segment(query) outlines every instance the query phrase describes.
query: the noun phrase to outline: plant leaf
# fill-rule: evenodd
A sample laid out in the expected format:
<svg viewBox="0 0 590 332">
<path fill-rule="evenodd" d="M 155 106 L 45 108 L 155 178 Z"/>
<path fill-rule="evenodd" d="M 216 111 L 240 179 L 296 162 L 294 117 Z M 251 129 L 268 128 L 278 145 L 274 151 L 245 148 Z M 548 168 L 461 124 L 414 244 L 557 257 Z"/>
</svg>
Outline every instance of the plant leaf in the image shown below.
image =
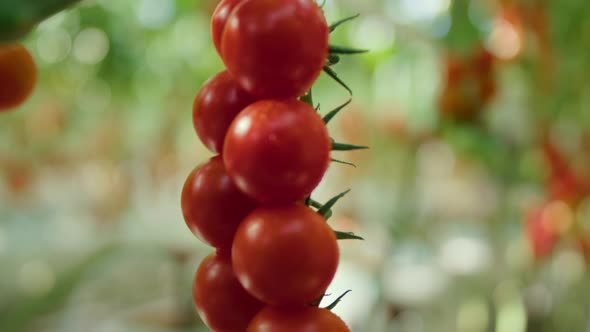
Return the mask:
<svg viewBox="0 0 590 332">
<path fill-rule="evenodd" d="M 337 54 L 346 55 L 350 55 L 367 53 L 368 51 L 369 50 L 352 48 L 344 46 L 330 45 L 329 48 L 329 53 L 333 55 L 339 55 Z"/>
<path fill-rule="evenodd" d="M 325 115 L 323 119 L 325 124 L 327 124 L 342 110 L 346 107 L 352 102 L 352 98 L 351 97 L 348 101 L 341 105 L 336 108 Z"/>
<path fill-rule="evenodd" d="M 363 240 L 365 239 L 353 233 L 349 232 L 334 231 L 338 240 Z"/>
<path fill-rule="evenodd" d="M 351 292 L 351 290 L 348 290 L 341 295 L 333 302 L 328 306 L 323 309 L 326 309 L 331 310 L 335 308 L 347 294 Z"/>
<path fill-rule="evenodd" d="M 334 23 L 329 26 L 329 31 L 332 32 L 336 30 L 339 26 L 345 23 L 353 20 L 359 17 L 361 15 L 359 14 L 355 14 L 355 15 L 342 19 Z"/>
<path fill-rule="evenodd" d="M 327 219 L 326 215 L 337 202 L 343 197 L 351 191 L 350 189 L 343 192 L 341 193 L 332 198 L 321 207 L 317 212 L 321 215 L 325 217 Z"/>
<path fill-rule="evenodd" d="M 324 66 L 323 71 L 340 85 L 348 91 L 351 96 L 353 95 L 353 93 L 351 89 L 339 78 L 337 74 L 333 69 L 328 66 Z"/>
<path fill-rule="evenodd" d="M 350 144 L 333 142 L 332 145 L 332 151 L 347 151 L 362 150 L 369 149 L 369 147 L 365 146 L 359 146 Z"/>
<path fill-rule="evenodd" d="M 331 161 L 337 163 L 345 165 L 351 166 L 355 168 L 356 168 L 356 165 L 350 162 L 348 162 L 332 158 Z"/>
</svg>

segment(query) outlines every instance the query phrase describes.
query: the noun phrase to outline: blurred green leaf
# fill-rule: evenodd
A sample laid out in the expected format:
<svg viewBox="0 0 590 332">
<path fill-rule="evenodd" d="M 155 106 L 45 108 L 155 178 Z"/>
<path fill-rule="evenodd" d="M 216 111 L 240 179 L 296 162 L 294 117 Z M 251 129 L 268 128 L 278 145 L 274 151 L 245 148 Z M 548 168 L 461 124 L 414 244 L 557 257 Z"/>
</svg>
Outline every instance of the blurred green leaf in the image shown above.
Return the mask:
<svg viewBox="0 0 590 332">
<path fill-rule="evenodd" d="M 46 294 L 42 296 L 28 300 L 21 304 L 10 308 L 0 318 L 0 331 L 7 331 L 14 332 L 25 331 L 30 323 L 41 316 L 48 314 L 57 310 L 62 306 L 77 287 L 84 279 L 87 271 L 114 251 L 115 246 L 108 246 L 98 250 L 91 254 L 75 265 L 72 266 L 60 276 L 54 288 Z"/>
<path fill-rule="evenodd" d="M 13 42 L 26 36 L 38 23 L 55 14 L 80 1 L 81 0 L 2 0 L 0 3 L 0 42 Z"/>
</svg>

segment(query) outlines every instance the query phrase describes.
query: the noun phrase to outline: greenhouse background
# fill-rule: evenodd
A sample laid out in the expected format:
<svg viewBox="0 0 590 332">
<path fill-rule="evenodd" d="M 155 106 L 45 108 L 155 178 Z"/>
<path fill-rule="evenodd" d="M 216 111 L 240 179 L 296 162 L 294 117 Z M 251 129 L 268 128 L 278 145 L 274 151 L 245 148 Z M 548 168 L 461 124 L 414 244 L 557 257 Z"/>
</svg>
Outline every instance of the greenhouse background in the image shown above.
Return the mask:
<svg viewBox="0 0 590 332">
<path fill-rule="evenodd" d="M 357 166 L 333 164 L 314 196 L 322 202 L 347 189 L 353 189 L 335 208 L 330 224 L 362 236 L 364 241 L 340 241 L 341 262 L 325 303 L 352 289 L 334 310 L 355 331 L 436 332 L 590 332 L 590 185 L 573 194 L 573 182 L 590 183 L 590 7 L 588 0 L 326 0 L 324 10 L 329 23 L 360 12 L 360 16 L 330 36 L 334 43 L 368 49 L 369 53 L 344 58 L 335 68 L 354 93 L 353 101 L 329 127 L 331 134 L 345 141 L 370 146 L 369 150 L 339 153 L 340 158 Z M 213 155 L 198 141 L 191 119 L 192 102 L 201 84 L 224 68 L 211 42 L 209 24 L 217 0 L 83 1 L 43 21 L 22 39 L 39 66 L 39 82 L 32 97 L 20 108 L 0 114 L 0 331 L 71 332 L 208 331 L 195 312 L 191 295 L 192 278 L 200 260 L 213 250 L 188 233 L 180 207 L 181 188 L 189 171 Z M 313 90 L 323 112 L 348 100 L 347 92 L 323 74 Z M 483 71 L 455 78 L 453 66 L 477 66 L 483 53 L 492 59 Z"/>
</svg>

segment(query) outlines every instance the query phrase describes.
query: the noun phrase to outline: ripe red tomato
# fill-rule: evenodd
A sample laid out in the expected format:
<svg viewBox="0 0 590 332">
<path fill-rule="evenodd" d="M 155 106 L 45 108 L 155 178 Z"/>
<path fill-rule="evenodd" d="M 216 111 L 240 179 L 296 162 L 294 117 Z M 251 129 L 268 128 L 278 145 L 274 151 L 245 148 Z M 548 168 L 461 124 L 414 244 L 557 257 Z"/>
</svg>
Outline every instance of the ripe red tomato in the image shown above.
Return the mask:
<svg viewBox="0 0 590 332">
<path fill-rule="evenodd" d="M 248 327 L 247 332 L 350 332 L 350 330 L 344 322 L 337 316 L 329 310 L 315 307 L 289 308 L 280 308 L 266 307 L 255 316 Z"/>
<path fill-rule="evenodd" d="M 223 156 L 228 172 L 238 187 L 246 194 L 262 203 L 277 202 L 290 202 L 304 199 L 320 182 L 328 167 L 330 160 L 331 142 L 324 122 L 314 109 L 305 103 L 294 100 L 265 100 L 251 104 L 238 115 L 230 127 L 225 140 Z"/>
<path fill-rule="evenodd" d="M 231 259 L 214 253 L 204 259 L 197 271 L 193 286 L 193 297 L 195 306 L 199 315 L 208 327 L 217 332 L 228 332 L 245 331 L 252 318 L 263 308 L 263 304 L 246 292 L 237 280 L 231 265 Z"/>
<path fill-rule="evenodd" d="M 28 50 L 20 45 L 7 45 L 0 47 L 0 111 L 7 110 L 18 106 L 24 102 L 31 94 L 37 81 L 37 69 L 34 60 Z"/>
<path fill-rule="evenodd" d="M 222 34 L 224 30 L 227 20 L 230 15 L 235 7 L 244 0 L 221 0 L 217 6 L 213 14 L 211 22 L 211 33 L 213 42 L 219 54 L 221 55 L 221 44 Z"/>
<path fill-rule="evenodd" d="M 255 206 L 254 202 L 238 190 L 227 174 L 221 158 L 218 156 L 211 159 L 206 163 L 194 169 L 186 181 L 182 192 L 181 205 L 185 221 L 193 233 L 200 239 L 216 248 L 229 250 L 236 231 L 240 223 Z"/>
<path fill-rule="evenodd" d="M 265 98 L 294 98 L 305 94 L 319 75 L 327 59 L 329 30 L 321 8 L 312 0 L 248 0 L 236 7 L 228 19 L 222 37 L 222 58 L 228 70 L 245 89 L 254 95 Z"/>
<path fill-rule="evenodd" d="M 314 211 L 302 204 L 293 204 L 279 206 L 259 207 L 248 216 L 239 227 L 235 237 L 232 249 L 232 262 L 238 279 L 248 292 L 269 305 L 304 305 L 320 297 L 325 291 L 335 275 L 339 259 L 339 251 L 335 234 L 322 217 Z"/>
<path fill-rule="evenodd" d="M 255 101 L 255 98 L 241 88 L 232 78 L 226 70 L 213 77 L 204 84 L 196 96 L 193 106 L 193 123 L 197 133 L 202 142 L 213 152 L 220 153 L 223 149 L 223 142 L 228 129 L 231 123 L 239 112 L 247 106 Z"/>
</svg>

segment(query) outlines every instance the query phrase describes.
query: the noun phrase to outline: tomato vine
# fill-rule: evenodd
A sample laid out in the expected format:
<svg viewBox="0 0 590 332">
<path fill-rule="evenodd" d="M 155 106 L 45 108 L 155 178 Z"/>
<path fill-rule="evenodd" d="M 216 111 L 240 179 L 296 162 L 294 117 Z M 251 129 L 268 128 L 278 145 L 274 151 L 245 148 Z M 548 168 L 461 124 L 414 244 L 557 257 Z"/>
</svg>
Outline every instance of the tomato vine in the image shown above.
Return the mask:
<svg viewBox="0 0 590 332">
<path fill-rule="evenodd" d="M 329 134 L 327 125 L 352 102 L 352 91 L 333 68 L 343 56 L 362 54 L 367 50 L 329 44 L 329 35 L 341 25 L 359 16 L 353 15 L 328 26 L 321 6 L 312 0 L 222 0 L 212 16 L 211 35 L 213 42 L 227 69 L 208 80 L 197 93 L 193 107 L 193 122 L 199 138 L 217 156 L 194 170 L 187 179 L 182 194 L 182 209 L 187 224 L 196 236 L 217 249 L 217 253 L 206 258 L 197 271 L 193 291 L 196 309 L 205 323 L 214 331 L 299 331 L 302 326 L 312 326 L 318 330 L 350 331 L 345 322 L 330 312 L 348 292 L 344 293 L 323 310 L 319 304 L 334 276 L 339 262 L 338 240 L 363 240 L 359 235 L 330 228 L 327 222 L 333 214 L 333 208 L 350 190 L 345 191 L 322 203 L 311 198 L 312 191 L 320 184 L 331 162 L 357 167 L 352 163 L 331 157 L 332 152 L 362 150 L 369 147 L 336 141 Z M 311 88 L 322 71 L 351 94 L 347 101 L 321 116 Z"/>
</svg>

